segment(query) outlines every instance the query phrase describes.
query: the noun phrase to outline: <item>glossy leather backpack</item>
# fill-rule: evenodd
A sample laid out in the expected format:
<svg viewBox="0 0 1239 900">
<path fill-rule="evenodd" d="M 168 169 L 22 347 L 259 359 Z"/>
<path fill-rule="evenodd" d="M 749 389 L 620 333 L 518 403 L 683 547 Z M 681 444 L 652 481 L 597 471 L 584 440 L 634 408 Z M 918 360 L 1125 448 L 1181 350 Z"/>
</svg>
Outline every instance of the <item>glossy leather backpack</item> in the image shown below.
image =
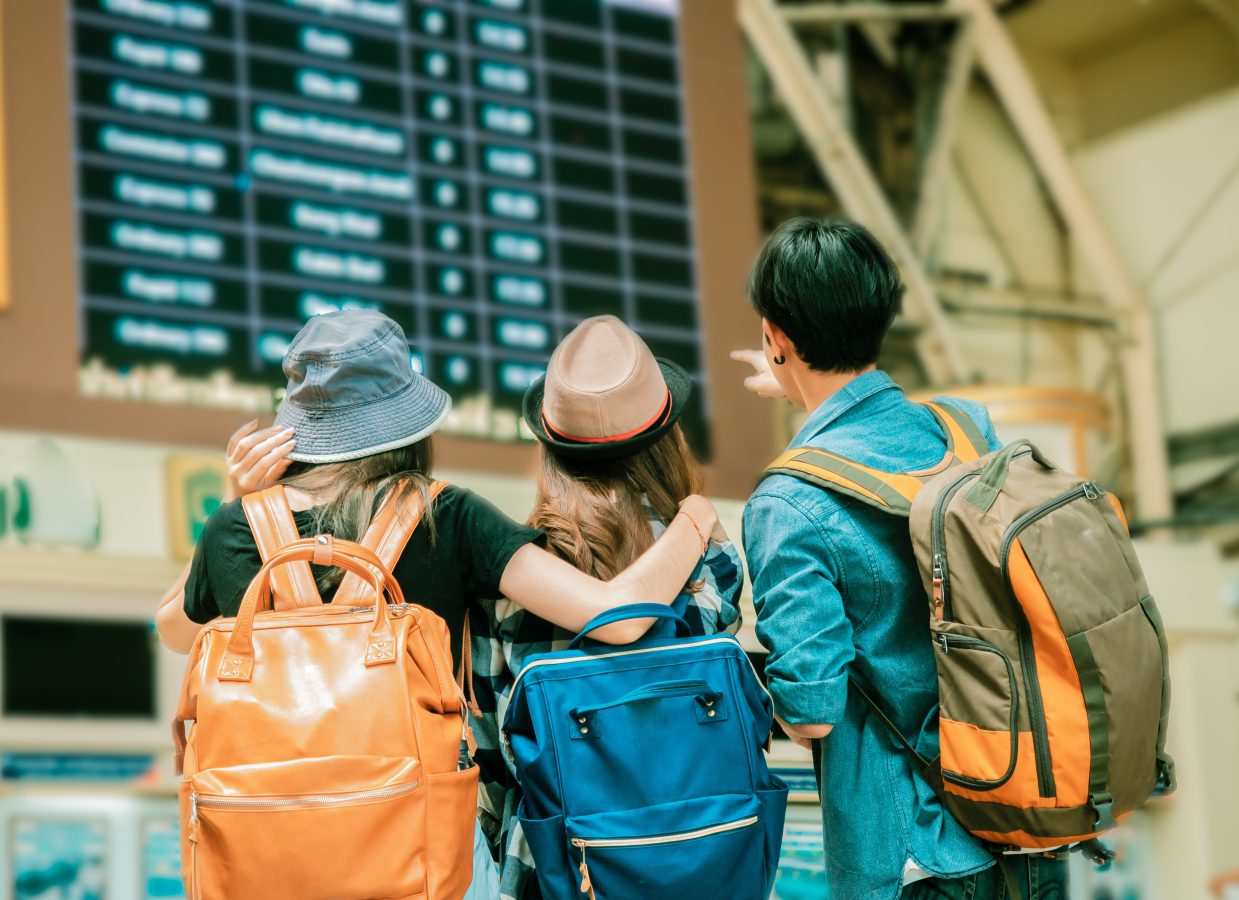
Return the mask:
<svg viewBox="0 0 1239 900">
<path fill-rule="evenodd" d="M 400 588 L 380 556 L 360 544 L 320 536 L 265 548 L 266 561 L 249 587 L 236 617 L 216 620 L 203 628 L 192 648 L 173 728 L 182 778 L 180 792 L 183 876 L 190 900 L 240 900 L 244 898 L 405 898 L 455 900 L 465 894 L 471 881 L 478 770 L 462 750 L 465 703 L 453 671 L 447 626 L 437 615 L 404 601 Z M 308 562 L 344 568 L 349 574 L 331 603 L 298 605 L 287 591 L 279 609 L 272 610 L 273 573 L 309 575 Z M 400 550 L 421 513 L 420 496 L 397 511 L 381 511 L 371 531 L 397 534 Z"/>
</svg>

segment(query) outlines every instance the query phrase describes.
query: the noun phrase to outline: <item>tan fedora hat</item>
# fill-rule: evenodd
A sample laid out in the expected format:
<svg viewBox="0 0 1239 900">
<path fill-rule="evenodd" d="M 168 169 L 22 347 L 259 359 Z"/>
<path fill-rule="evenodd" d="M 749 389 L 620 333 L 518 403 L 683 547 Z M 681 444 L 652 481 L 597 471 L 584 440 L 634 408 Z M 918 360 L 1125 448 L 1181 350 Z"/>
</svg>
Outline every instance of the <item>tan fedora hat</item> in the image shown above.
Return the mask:
<svg viewBox="0 0 1239 900">
<path fill-rule="evenodd" d="M 615 316 L 600 316 L 584 320 L 564 338 L 551 357 L 545 377 L 531 386 L 524 397 L 523 416 L 537 439 L 562 455 L 579 458 L 612 459 L 629 455 L 653 444 L 675 424 L 687 403 L 692 388 L 691 379 L 681 367 L 667 360 L 656 358 L 639 336 Z"/>
</svg>

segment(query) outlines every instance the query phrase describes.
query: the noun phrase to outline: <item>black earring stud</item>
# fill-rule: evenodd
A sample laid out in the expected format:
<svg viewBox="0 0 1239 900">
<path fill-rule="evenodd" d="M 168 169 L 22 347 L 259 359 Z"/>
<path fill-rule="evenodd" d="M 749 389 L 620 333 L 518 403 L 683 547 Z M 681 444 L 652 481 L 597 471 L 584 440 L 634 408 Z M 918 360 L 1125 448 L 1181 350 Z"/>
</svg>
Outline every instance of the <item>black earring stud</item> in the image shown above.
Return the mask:
<svg viewBox="0 0 1239 900">
<path fill-rule="evenodd" d="M 773 359 L 774 364 L 780 366 L 784 364 L 786 360 L 784 356 L 775 356 Z"/>
</svg>

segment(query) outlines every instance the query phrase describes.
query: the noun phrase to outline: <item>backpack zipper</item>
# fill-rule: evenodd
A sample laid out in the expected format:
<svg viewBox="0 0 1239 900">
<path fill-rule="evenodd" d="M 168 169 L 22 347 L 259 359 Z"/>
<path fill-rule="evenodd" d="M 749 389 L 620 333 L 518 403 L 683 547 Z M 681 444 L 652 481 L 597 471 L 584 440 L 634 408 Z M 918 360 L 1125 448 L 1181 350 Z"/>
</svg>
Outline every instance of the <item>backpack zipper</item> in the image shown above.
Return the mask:
<svg viewBox="0 0 1239 900">
<path fill-rule="evenodd" d="M 680 642 L 663 646 L 616 651 L 606 653 L 583 655 L 563 658 L 532 660 L 521 669 L 509 690 L 509 697 L 514 696 L 516 689 L 526 673 L 531 669 L 543 666 L 570 664 L 592 660 L 684 649 L 686 645 Z M 693 642 L 694 647 L 723 643 L 739 646 L 739 641 L 733 636 L 721 636 Z M 744 660 L 748 663 L 758 686 L 766 696 L 770 697 L 769 691 L 758 675 L 752 661 L 746 653 L 742 653 Z M 500 728 L 500 739 L 503 749 L 511 756 L 511 746 L 507 731 Z"/>
<path fill-rule="evenodd" d="M 411 793 L 420 786 L 420 778 L 406 784 L 340 794 L 320 795 L 294 795 L 286 797 L 232 797 L 199 794 L 193 791 L 190 795 L 190 823 L 197 823 L 199 809 L 218 809 L 232 811 L 266 811 L 306 807 L 313 808 L 327 808 L 372 800 L 389 799 Z"/>
<path fill-rule="evenodd" d="M 1086 482 L 1070 491 L 1038 506 L 1019 517 L 1008 529 L 1004 535 L 1000 550 L 1000 570 L 1004 583 L 1020 614 L 1017 620 L 1017 634 L 1020 646 L 1021 664 L 1028 698 L 1030 721 L 1033 736 L 1039 791 L 1043 798 L 1055 797 L 1056 791 L 1043 704 L 1037 673 L 1035 654 L 1029 621 L 1015 595 L 1009 572 L 1009 555 L 1012 544 L 1020 532 L 1037 520 L 1082 497 L 1095 501 L 1100 494 L 1092 482 Z"/>
<path fill-rule="evenodd" d="M 617 838 L 603 839 L 571 838 L 571 845 L 581 851 L 581 862 L 579 868 L 581 876 L 580 892 L 593 897 L 592 882 L 589 873 L 586 852 L 588 848 L 600 849 L 651 846 L 683 842 L 730 832 L 753 826 L 759 821 L 759 817 L 755 815 L 740 820 L 686 832 L 682 832 L 665 835 L 639 838 Z"/>
<path fill-rule="evenodd" d="M 534 668 L 551 665 L 573 664 L 592 660 L 613 658 L 622 656 L 681 650 L 688 646 L 697 647 L 723 643 L 739 646 L 739 641 L 733 636 L 719 636 L 703 640 L 698 640 L 691 643 L 676 643 L 657 647 L 641 648 L 603 653 L 551 659 L 540 659 L 529 662 L 518 673 L 509 693 L 514 693 L 525 673 Z M 756 678 L 757 674 L 746 652 L 744 658 L 750 666 Z M 769 693 L 758 677 L 758 684 L 769 697 Z"/>
<path fill-rule="evenodd" d="M 932 582 L 933 616 L 939 620 L 951 620 L 949 575 L 945 539 L 945 523 L 946 507 L 958 491 L 970 480 L 979 477 L 980 472 L 969 472 L 962 475 L 945 488 L 935 501 L 931 525 Z"/>
<path fill-rule="evenodd" d="M 935 501 L 931 523 L 932 589 L 934 605 L 934 617 L 940 620 L 952 620 L 950 601 L 949 571 L 947 565 L 947 552 L 945 538 L 945 523 L 946 507 L 960 489 L 969 481 L 981 477 L 982 471 L 972 471 L 963 474 L 945 488 Z M 1015 454 L 1011 461 L 1029 455 L 1032 450 L 1024 450 Z"/>
</svg>

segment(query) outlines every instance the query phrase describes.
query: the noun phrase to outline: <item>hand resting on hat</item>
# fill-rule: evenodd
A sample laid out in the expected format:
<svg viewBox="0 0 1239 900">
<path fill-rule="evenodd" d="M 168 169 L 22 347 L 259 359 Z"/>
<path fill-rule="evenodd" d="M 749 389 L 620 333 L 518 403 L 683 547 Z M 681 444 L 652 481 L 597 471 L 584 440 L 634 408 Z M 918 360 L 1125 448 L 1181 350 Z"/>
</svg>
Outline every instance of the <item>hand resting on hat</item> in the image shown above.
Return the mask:
<svg viewBox="0 0 1239 900">
<path fill-rule="evenodd" d="M 229 500 L 270 487 L 282 476 L 292 462 L 289 455 L 295 447 L 296 441 L 291 428 L 281 429 L 276 426 L 258 428 L 258 420 L 254 419 L 239 428 L 229 439 L 225 454 L 229 479 L 229 495 L 224 499 Z"/>
</svg>

